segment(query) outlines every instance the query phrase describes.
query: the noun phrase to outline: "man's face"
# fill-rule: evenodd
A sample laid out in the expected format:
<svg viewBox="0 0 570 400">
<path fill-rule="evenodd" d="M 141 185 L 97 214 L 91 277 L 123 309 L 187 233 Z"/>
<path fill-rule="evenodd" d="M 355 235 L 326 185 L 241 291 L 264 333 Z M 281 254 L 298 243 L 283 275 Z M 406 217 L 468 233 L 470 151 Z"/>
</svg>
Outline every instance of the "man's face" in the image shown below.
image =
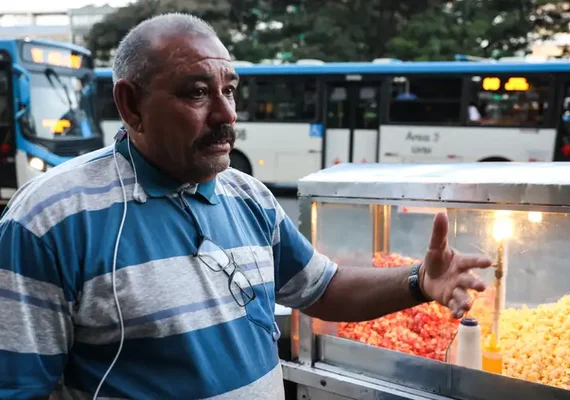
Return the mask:
<svg viewBox="0 0 570 400">
<path fill-rule="evenodd" d="M 209 180 L 229 166 L 229 154 L 233 147 L 235 139 L 234 125 L 236 120 L 234 93 L 238 83 L 238 78 L 232 65 L 230 55 L 218 38 L 181 35 L 159 39 L 157 46 L 157 55 L 161 61 L 160 66 L 147 88 L 138 93 L 142 132 L 136 135 L 135 144 L 142 141 L 140 150 L 162 169 L 184 182 L 199 182 Z"/>
</svg>

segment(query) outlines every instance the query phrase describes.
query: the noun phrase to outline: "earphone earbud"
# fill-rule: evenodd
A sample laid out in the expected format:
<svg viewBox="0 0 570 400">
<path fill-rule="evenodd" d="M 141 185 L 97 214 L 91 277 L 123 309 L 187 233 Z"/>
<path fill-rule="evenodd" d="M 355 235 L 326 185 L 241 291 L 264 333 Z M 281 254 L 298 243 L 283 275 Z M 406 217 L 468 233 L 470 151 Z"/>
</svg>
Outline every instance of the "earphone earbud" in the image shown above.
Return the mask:
<svg viewBox="0 0 570 400">
<path fill-rule="evenodd" d="M 119 142 L 119 141 L 123 140 L 123 139 L 127 134 L 126 130 L 122 127 L 117 131 L 117 132 L 114 137 L 115 142 Z"/>
<path fill-rule="evenodd" d="M 143 191 L 143 190 L 137 180 L 134 185 L 133 192 L 133 199 L 137 202 L 141 203 L 145 203 L 147 198 Z"/>
</svg>

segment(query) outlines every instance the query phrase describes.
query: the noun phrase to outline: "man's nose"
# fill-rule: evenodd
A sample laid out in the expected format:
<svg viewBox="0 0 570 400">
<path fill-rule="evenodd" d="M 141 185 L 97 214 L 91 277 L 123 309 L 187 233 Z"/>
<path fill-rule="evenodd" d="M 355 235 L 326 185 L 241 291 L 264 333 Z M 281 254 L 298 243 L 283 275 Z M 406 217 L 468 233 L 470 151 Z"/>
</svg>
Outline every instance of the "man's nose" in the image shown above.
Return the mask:
<svg viewBox="0 0 570 400">
<path fill-rule="evenodd" d="M 214 99 L 212 106 L 212 109 L 210 115 L 210 124 L 215 125 L 226 124 L 233 125 L 237 119 L 237 114 L 235 108 L 235 103 L 229 99 L 225 96 L 219 96 Z"/>
</svg>

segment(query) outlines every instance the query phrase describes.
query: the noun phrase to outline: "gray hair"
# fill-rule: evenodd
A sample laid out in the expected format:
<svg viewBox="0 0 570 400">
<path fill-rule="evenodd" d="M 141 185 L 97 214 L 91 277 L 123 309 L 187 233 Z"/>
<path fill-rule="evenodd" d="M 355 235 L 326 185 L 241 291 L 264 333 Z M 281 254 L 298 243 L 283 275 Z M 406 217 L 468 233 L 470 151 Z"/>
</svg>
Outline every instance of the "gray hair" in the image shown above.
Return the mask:
<svg viewBox="0 0 570 400">
<path fill-rule="evenodd" d="M 159 37 L 177 34 L 183 34 L 218 37 L 212 26 L 200 18 L 189 14 L 175 13 L 169 13 L 153 17 L 142 22 L 133 28 L 121 41 L 117 49 L 113 67 L 113 84 L 120 79 L 126 79 L 132 81 L 141 86 L 145 87 L 160 64 L 160 60 L 154 54 L 153 42 Z"/>
</svg>

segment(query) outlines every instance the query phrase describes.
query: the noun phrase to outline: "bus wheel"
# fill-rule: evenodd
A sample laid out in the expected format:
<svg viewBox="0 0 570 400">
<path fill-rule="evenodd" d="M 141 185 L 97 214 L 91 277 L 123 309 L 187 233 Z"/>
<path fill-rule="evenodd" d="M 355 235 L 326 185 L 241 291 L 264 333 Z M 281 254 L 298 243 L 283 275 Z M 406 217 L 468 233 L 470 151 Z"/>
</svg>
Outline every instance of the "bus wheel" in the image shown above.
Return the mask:
<svg viewBox="0 0 570 400">
<path fill-rule="evenodd" d="M 481 162 L 508 162 L 512 161 L 502 157 L 490 157 L 486 158 L 478 161 Z"/>
<path fill-rule="evenodd" d="M 252 173 L 252 169 L 250 164 L 246 157 L 242 154 L 233 150 L 230 154 L 230 166 L 235 169 L 246 174 L 251 175 Z"/>
</svg>

